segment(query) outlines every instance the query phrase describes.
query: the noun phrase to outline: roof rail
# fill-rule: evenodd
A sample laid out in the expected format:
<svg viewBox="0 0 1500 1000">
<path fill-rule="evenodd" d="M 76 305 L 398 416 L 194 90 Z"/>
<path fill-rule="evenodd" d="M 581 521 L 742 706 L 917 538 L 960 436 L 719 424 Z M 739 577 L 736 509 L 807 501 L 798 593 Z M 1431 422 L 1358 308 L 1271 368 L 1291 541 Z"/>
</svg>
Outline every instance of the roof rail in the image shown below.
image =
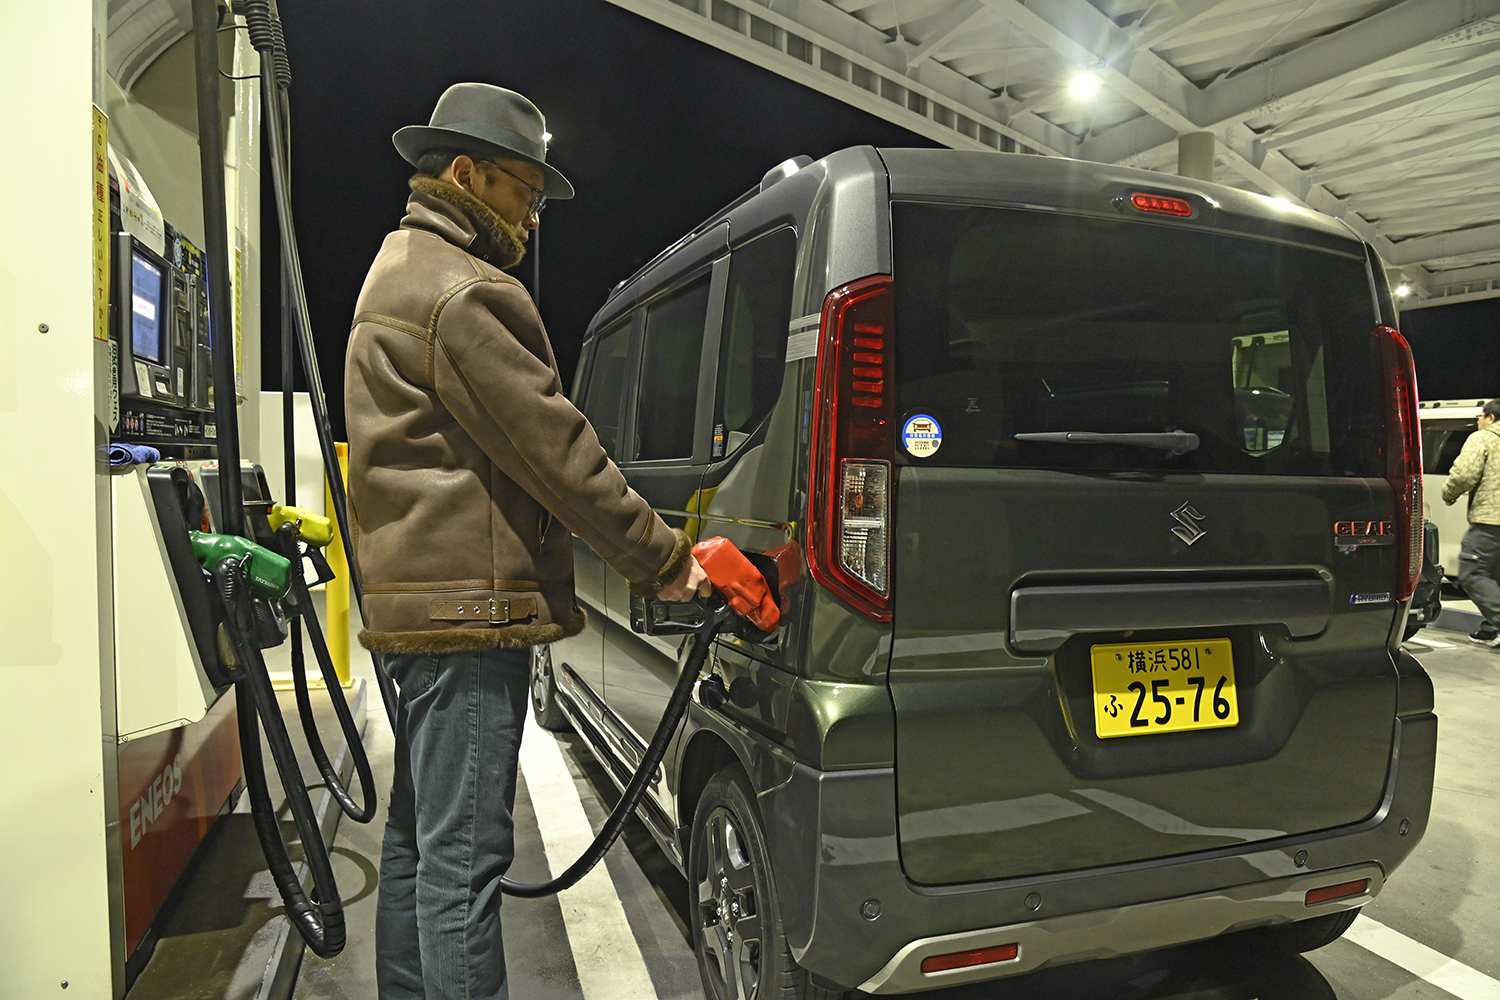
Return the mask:
<svg viewBox="0 0 1500 1000">
<path fill-rule="evenodd" d="M 782 162 L 766 173 L 760 182 L 750 188 L 695 226 L 685 235 L 655 255 L 633 273 L 613 286 L 609 295 L 615 295 L 625 286 L 691 240 L 711 227 L 744 203 L 779 181 L 790 176 L 813 162 L 807 155 L 800 155 Z"/>
</svg>

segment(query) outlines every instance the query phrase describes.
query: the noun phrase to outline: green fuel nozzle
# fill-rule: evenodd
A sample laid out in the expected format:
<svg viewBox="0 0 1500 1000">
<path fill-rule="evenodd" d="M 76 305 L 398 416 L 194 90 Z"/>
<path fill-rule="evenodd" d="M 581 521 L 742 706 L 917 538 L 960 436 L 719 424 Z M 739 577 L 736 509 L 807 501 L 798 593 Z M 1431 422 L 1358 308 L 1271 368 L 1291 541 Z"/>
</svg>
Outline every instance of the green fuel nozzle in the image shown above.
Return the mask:
<svg viewBox="0 0 1500 1000">
<path fill-rule="evenodd" d="M 271 530 L 275 532 L 285 523 L 291 523 L 295 525 L 298 538 L 311 547 L 320 548 L 329 544 L 333 538 L 333 524 L 330 518 L 291 505 L 274 505 L 269 508 L 267 515 Z"/>
<path fill-rule="evenodd" d="M 252 589 L 263 596 L 279 598 L 287 594 L 291 583 L 291 564 L 288 559 L 252 541 L 236 535 L 195 532 L 189 532 L 192 548 L 199 561 L 211 574 L 227 559 L 243 560 L 248 556 L 246 578 Z"/>
</svg>

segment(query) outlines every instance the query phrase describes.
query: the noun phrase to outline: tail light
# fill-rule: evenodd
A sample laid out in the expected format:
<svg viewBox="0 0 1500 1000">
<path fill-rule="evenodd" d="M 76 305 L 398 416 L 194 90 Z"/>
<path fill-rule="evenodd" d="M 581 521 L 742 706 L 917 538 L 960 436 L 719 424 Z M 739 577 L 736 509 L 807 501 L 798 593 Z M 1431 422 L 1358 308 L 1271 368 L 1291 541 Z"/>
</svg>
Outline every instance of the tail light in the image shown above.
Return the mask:
<svg viewBox="0 0 1500 1000">
<path fill-rule="evenodd" d="M 1379 344 L 1386 391 L 1387 475 L 1396 499 L 1397 549 L 1397 576 L 1395 598 L 1399 603 L 1411 599 L 1422 570 L 1424 543 L 1424 517 L 1421 445 L 1417 387 L 1412 353 L 1408 344 L 1396 329 L 1382 326 L 1375 329 L 1375 336 Z"/>
<path fill-rule="evenodd" d="M 884 622 L 891 621 L 890 586 L 893 479 L 894 346 L 892 278 L 877 276 L 850 283 L 828 294 L 822 314 L 814 416 L 809 525 L 809 569 L 818 582 L 872 618 Z"/>
</svg>

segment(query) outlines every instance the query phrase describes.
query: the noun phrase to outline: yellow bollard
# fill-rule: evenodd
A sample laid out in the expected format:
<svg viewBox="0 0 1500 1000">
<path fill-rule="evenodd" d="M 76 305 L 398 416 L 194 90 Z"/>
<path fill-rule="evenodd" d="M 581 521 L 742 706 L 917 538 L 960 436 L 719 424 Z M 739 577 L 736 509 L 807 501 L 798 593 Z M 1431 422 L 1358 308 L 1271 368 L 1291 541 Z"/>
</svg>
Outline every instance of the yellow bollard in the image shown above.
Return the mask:
<svg viewBox="0 0 1500 1000">
<path fill-rule="evenodd" d="M 348 562 L 337 520 L 337 514 L 329 486 L 325 483 L 325 510 L 335 526 L 332 540 L 326 549 L 326 558 L 336 578 L 326 585 L 327 641 L 330 656 L 340 682 L 345 688 L 351 684 L 350 650 L 350 588 Z M 342 480 L 347 491 L 348 473 L 348 443 L 338 442 L 336 446 Z"/>
</svg>

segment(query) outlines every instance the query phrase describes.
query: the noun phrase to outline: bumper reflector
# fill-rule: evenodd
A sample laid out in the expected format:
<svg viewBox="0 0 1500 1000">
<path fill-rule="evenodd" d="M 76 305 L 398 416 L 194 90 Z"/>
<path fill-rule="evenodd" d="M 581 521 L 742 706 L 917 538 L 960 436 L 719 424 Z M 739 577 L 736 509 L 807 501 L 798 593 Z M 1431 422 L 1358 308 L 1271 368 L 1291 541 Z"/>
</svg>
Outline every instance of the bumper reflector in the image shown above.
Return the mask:
<svg viewBox="0 0 1500 1000">
<path fill-rule="evenodd" d="M 1305 897 L 1305 905 L 1311 906 L 1330 901 L 1359 895 L 1368 891 L 1370 879 L 1362 879 L 1357 881 L 1348 882 L 1309 890 Z"/>
<path fill-rule="evenodd" d="M 920 967 L 922 973 L 928 974 L 969 967 L 1015 960 L 1019 953 L 1019 945 L 1015 943 L 981 949 L 927 957 L 922 960 Z"/>
</svg>

